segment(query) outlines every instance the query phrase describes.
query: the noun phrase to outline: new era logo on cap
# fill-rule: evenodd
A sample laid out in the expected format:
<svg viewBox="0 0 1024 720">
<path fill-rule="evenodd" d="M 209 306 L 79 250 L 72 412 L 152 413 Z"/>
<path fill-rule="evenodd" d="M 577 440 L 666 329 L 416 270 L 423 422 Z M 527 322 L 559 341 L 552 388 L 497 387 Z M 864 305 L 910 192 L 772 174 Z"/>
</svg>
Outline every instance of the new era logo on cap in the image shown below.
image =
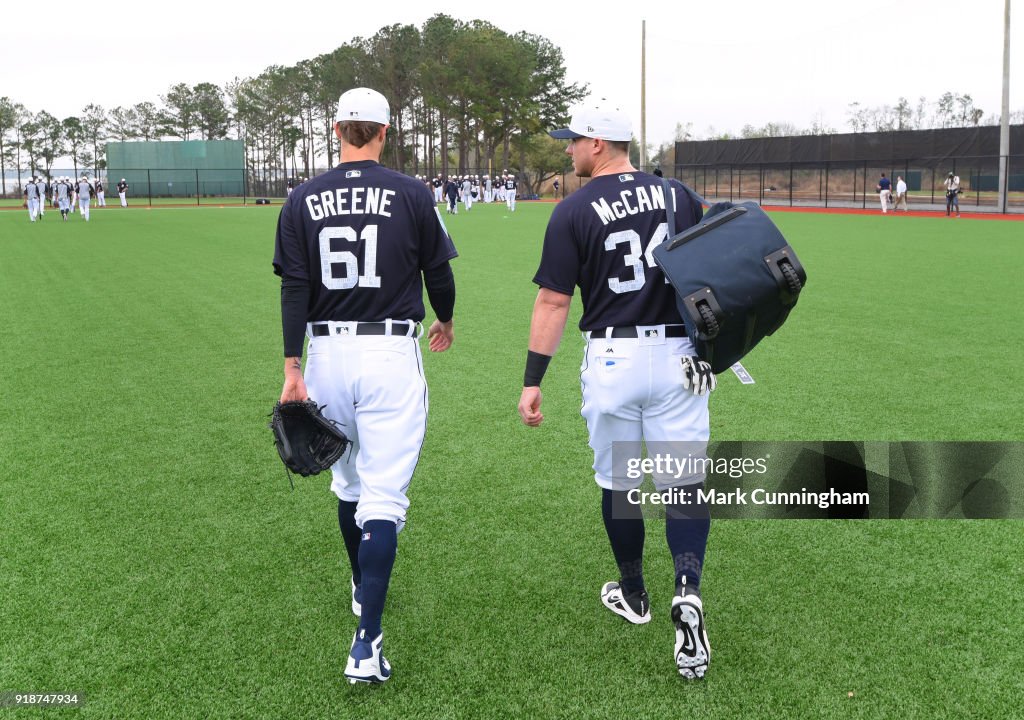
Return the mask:
<svg viewBox="0 0 1024 720">
<path fill-rule="evenodd" d="M 578 106 L 573 109 L 569 127 L 548 132 L 551 137 L 557 139 L 571 139 L 586 137 L 620 142 L 632 140 L 632 126 L 629 117 L 617 107 L 602 98 L 598 101 Z"/>
</svg>

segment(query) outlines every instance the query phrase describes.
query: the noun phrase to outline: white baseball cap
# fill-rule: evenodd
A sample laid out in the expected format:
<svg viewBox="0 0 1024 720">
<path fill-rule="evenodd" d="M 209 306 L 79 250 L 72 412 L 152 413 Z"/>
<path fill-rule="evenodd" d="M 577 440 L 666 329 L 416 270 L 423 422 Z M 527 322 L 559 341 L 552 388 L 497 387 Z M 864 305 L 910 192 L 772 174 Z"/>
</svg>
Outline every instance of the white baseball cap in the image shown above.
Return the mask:
<svg viewBox="0 0 1024 720">
<path fill-rule="evenodd" d="M 629 117 L 619 108 L 603 98 L 597 101 L 579 105 L 573 108 L 569 127 L 548 132 L 552 138 L 565 140 L 586 137 L 614 141 L 630 141 L 632 137 L 632 125 Z"/>
<path fill-rule="evenodd" d="M 352 121 L 372 122 L 388 126 L 390 125 L 390 109 L 387 100 L 380 92 L 367 88 L 356 88 L 347 91 L 340 96 L 336 120 L 339 122 Z"/>
</svg>

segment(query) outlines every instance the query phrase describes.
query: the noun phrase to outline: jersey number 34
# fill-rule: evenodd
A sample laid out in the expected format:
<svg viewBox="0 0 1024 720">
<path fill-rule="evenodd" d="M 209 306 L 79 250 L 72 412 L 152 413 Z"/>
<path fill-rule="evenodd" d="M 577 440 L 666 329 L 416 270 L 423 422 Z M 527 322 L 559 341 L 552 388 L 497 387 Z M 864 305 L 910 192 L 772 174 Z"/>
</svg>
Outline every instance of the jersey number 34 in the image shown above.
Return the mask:
<svg viewBox="0 0 1024 720">
<path fill-rule="evenodd" d="M 324 287 L 333 290 L 346 290 L 356 287 L 377 288 L 381 287 L 381 278 L 376 272 L 378 225 L 367 225 L 358 236 L 354 228 L 348 227 L 324 227 L 319 234 L 319 240 L 322 280 Z M 362 274 L 359 273 L 359 262 L 354 252 L 347 250 L 332 250 L 332 240 L 339 238 L 347 242 L 356 243 L 361 239 L 364 244 L 364 269 Z M 345 266 L 345 274 L 341 277 L 334 277 L 333 267 L 340 264 Z"/>
<path fill-rule="evenodd" d="M 618 244 L 627 243 L 630 251 L 624 256 L 624 264 L 633 270 L 633 278 L 626 282 L 617 277 L 608 278 L 609 289 L 618 294 L 637 291 L 644 286 L 646 280 L 644 264 L 645 259 L 648 267 L 653 268 L 657 265 L 653 255 L 653 250 L 667 238 L 667 223 L 661 223 L 656 228 L 647 246 L 646 251 L 643 250 L 641 236 L 634 230 L 625 230 L 612 233 L 605 239 L 605 249 L 612 252 Z M 665 282 L 669 281 L 666 275 Z"/>
</svg>

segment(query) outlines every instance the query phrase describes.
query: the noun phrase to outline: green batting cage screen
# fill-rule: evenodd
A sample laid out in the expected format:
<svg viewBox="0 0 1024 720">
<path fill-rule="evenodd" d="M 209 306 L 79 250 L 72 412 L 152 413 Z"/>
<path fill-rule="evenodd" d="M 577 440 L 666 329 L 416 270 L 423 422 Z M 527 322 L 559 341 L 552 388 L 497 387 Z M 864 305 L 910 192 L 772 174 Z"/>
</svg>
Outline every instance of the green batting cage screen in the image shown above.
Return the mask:
<svg viewBox="0 0 1024 720">
<path fill-rule="evenodd" d="M 123 177 L 129 185 L 129 195 L 139 196 L 195 198 L 206 197 L 243 197 L 245 193 L 244 149 L 242 141 L 236 140 L 155 141 L 111 142 L 107 144 L 107 176 L 111 191 Z"/>
</svg>

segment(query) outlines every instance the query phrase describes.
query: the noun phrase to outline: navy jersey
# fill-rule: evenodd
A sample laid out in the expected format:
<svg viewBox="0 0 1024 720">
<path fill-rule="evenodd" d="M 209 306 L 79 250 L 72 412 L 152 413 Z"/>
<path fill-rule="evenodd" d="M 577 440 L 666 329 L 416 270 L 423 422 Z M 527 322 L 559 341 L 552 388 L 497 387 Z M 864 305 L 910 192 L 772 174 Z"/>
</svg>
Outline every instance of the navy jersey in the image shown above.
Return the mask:
<svg viewBox="0 0 1024 720">
<path fill-rule="evenodd" d="M 886 190 L 890 190 L 891 186 L 891 182 L 890 182 L 889 178 L 882 177 L 879 181 L 878 185 L 882 191 Z"/>
<path fill-rule="evenodd" d="M 127 191 L 128 185 L 126 182 L 121 182 L 117 184 L 117 189 L 118 193 L 123 193 Z"/>
<path fill-rule="evenodd" d="M 439 178 L 434 178 L 431 182 L 432 186 L 436 188 L 441 187 L 443 183 L 442 182 Z"/>
<path fill-rule="evenodd" d="M 682 319 L 676 306 L 676 294 L 653 258 L 653 249 L 668 237 L 664 190 L 660 179 L 646 172 L 598 176 L 557 205 L 547 226 L 540 265 L 533 282 L 541 286 L 571 296 L 576 286 L 580 288 L 584 311 L 580 321 L 580 330 L 594 330 L 612 326 L 682 324 Z M 702 216 L 702 209 L 685 191 L 678 181 L 672 180 L 676 205 L 675 219 L 677 232 L 697 224 Z"/>
<path fill-rule="evenodd" d="M 458 256 L 427 188 L 420 182 L 368 160 L 341 164 L 332 170 L 299 186 L 286 200 L 279 217 L 273 262 L 275 274 L 308 281 L 312 293 L 306 321 L 381 321 L 389 318 L 420 321 L 425 317 L 421 273 Z"/>
<path fill-rule="evenodd" d="M 505 180 L 505 189 L 510 190 L 516 189 L 517 183 L 515 179 L 510 177 Z"/>
</svg>

